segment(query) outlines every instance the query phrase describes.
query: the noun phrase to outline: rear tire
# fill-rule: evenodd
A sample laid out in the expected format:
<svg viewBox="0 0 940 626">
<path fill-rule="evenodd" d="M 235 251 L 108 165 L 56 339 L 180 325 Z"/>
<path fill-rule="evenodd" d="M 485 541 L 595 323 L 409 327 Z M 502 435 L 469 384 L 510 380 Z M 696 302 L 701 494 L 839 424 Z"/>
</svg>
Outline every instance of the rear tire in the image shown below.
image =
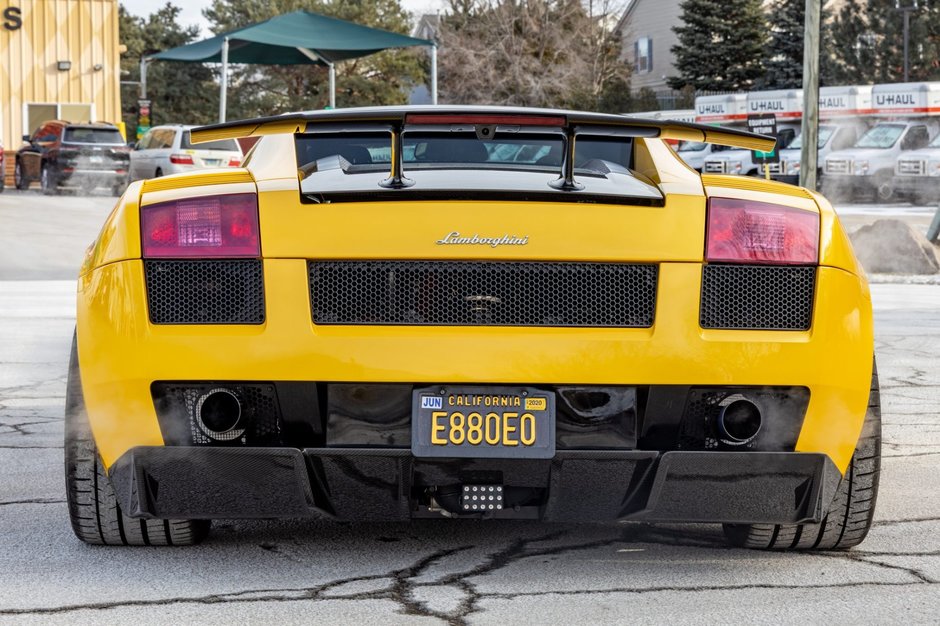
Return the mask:
<svg viewBox="0 0 940 626">
<path fill-rule="evenodd" d="M 869 402 L 863 427 L 856 449 L 827 514 L 821 523 L 795 524 L 724 524 L 724 531 L 727 541 L 737 547 L 772 550 L 842 550 L 856 546 L 864 540 L 872 524 L 878 490 L 881 461 L 881 423 L 880 396 L 877 370 L 873 369 Z"/>
<path fill-rule="evenodd" d="M 19 190 L 27 190 L 30 183 L 24 172 L 21 164 L 19 160 L 15 161 L 14 174 L 14 185 Z"/>
<path fill-rule="evenodd" d="M 76 340 L 73 336 L 66 396 L 65 423 L 65 458 L 66 492 L 70 519 L 75 536 L 88 544 L 137 546 L 152 545 L 195 545 L 207 536 L 210 526 L 209 520 L 178 520 L 138 519 L 127 517 L 122 513 L 106 471 L 100 460 L 91 432 L 83 399 L 77 356 Z"/>
<path fill-rule="evenodd" d="M 42 195 L 54 195 L 58 193 L 58 184 L 54 173 L 47 164 L 43 164 L 41 168 L 40 182 Z"/>
</svg>

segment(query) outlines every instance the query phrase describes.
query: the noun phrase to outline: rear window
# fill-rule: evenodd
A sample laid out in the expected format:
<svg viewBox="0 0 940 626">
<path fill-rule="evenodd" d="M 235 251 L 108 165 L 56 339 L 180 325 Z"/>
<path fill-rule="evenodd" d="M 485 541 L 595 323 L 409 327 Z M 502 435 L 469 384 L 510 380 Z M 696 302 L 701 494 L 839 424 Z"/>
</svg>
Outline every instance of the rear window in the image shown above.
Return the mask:
<svg viewBox="0 0 940 626">
<path fill-rule="evenodd" d="M 64 132 L 63 142 L 68 143 L 101 144 L 124 144 L 125 142 L 123 137 L 117 129 L 99 128 L 67 127 Z"/>
<path fill-rule="evenodd" d="M 189 130 L 183 132 L 181 140 L 180 149 L 213 150 L 218 151 L 241 152 L 235 139 L 227 139 L 195 144 L 191 143 L 191 138 Z"/>
<path fill-rule="evenodd" d="M 505 133 L 492 139 L 480 140 L 471 132 L 406 132 L 402 138 L 403 147 L 402 158 L 405 169 L 443 168 L 452 167 L 482 169 L 524 169 L 543 168 L 558 169 L 561 165 L 564 153 L 565 139 L 562 135 L 550 133 Z M 298 164 L 301 168 L 327 157 L 340 156 L 352 165 L 360 166 L 377 165 L 383 169 L 391 164 L 390 134 L 376 132 L 357 134 L 320 134 L 299 136 L 296 143 Z M 578 137 L 575 151 L 576 167 L 590 166 L 591 161 L 604 160 L 629 168 L 632 144 L 631 139 L 598 137 Z"/>
</svg>

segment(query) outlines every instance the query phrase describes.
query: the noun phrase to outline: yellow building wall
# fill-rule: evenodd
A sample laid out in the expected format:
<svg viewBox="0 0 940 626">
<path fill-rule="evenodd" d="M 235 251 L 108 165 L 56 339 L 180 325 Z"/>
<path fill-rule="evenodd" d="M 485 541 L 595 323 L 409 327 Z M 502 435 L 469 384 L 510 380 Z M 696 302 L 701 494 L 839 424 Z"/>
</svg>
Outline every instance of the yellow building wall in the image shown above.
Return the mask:
<svg viewBox="0 0 940 626">
<path fill-rule="evenodd" d="M 25 103 L 71 104 L 93 103 L 95 120 L 120 122 L 120 83 L 118 2 L 114 0 L 0 0 L 0 134 L 4 148 L 8 153 L 19 148 L 22 141 L 21 136 L 35 129 L 26 128 Z M 3 10 L 9 7 L 19 7 L 22 25 L 17 31 L 4 28 Z M 57 69 L 58 61 L 71 61 L 71 69 L 64 71 Z"/>
</svg>

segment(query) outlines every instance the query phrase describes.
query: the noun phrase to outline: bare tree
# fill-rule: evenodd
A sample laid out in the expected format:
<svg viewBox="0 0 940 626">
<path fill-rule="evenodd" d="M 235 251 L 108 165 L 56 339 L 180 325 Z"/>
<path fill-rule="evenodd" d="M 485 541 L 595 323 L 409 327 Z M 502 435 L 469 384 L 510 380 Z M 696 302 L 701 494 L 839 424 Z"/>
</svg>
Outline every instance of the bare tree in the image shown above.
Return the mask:
<svg viewBox="0 0 940 626">
<path fill-rule="evenodd" d="M 600 14 L 595 16 L 578 0 L 451 0 L 450 12 L 442 20 L 440 31 L 440 49 L 441 95 L 446 101 L 455 103 L 590 108 L 597 108 L 609 88 L 628 89 L 629 67 L 620 60 L 620 41 L 606 10 L 612 8 L 613 0 L 597 3 Z"/>
</svg>

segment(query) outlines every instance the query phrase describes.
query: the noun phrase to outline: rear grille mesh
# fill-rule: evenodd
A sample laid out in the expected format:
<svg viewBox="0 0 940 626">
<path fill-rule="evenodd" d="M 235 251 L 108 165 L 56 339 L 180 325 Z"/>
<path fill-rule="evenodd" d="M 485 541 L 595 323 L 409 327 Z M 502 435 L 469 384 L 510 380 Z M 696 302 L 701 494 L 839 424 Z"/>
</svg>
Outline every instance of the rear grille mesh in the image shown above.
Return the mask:
<svg viewBox="0 0 940 626">
<path fill-rule="evenodd" d="M 148 260 L 144 262 L 150 318 L 153 324 L 262 324 L 265 318 L 262 261 L 255 259 L 234 260 Z"/>
<path fill-rule="evenodd" d="M 752 329 L 807 330 L 811 325 L 816 271 L 814 267 L 793 267 L 734 265 L 705 265 L 703 271 L 700 325 L 704 328 L 727 329 Z"/>
<path fill-rule="evenodd" d="M 632 327 L 652 327 L 655 310 L 658 266 L 650 264 L 423 261 L 310 261 L 308 265 L 312 318 L 316 324 L 387 325 Z"/>
</svg>

